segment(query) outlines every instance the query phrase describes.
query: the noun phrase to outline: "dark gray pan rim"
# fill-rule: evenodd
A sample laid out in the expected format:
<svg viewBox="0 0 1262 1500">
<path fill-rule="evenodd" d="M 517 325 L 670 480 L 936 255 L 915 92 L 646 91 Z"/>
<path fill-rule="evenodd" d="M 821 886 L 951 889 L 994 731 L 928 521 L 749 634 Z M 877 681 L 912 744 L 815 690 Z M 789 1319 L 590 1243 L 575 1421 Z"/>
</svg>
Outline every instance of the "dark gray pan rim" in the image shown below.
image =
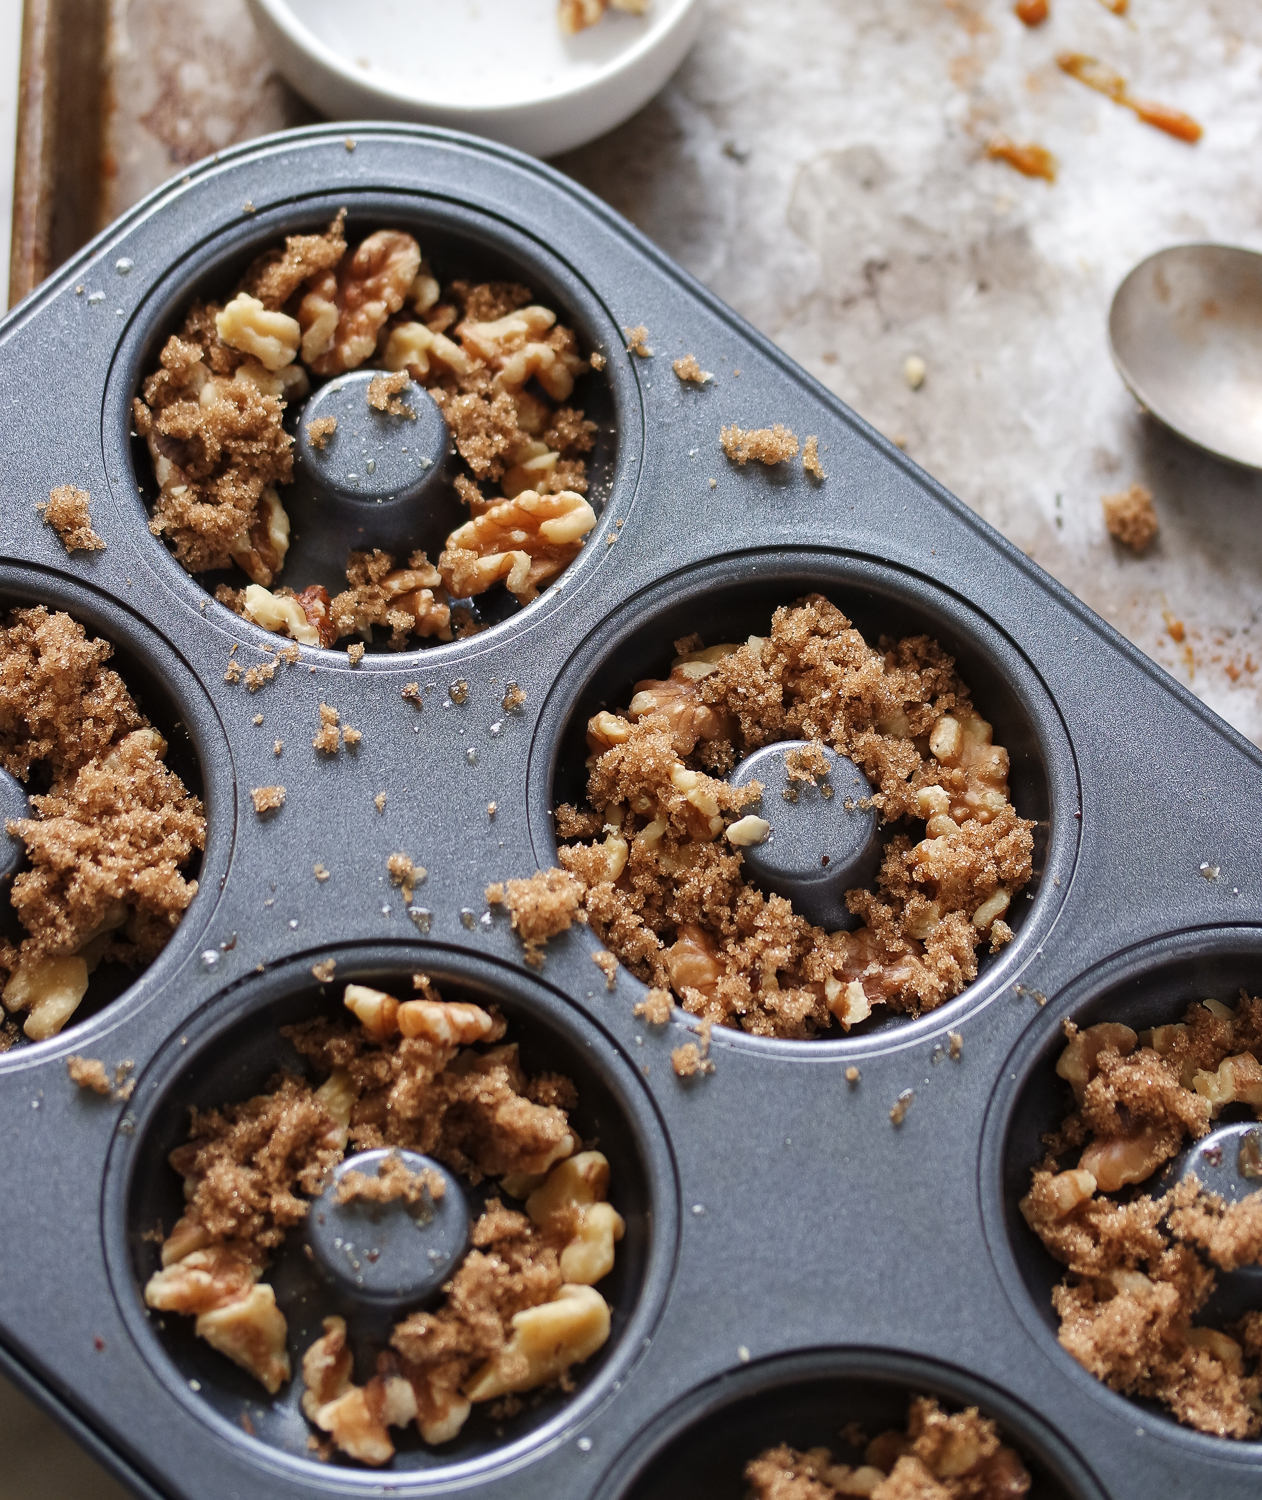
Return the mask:
<svg viewBox="0 0 1262 1500">
<path fill-rule="evenodd" d="M 80 1023 L 72 1020 L 60 1034 L 42 1042 L 21 1044 L 0 1056 L 0 1077 L 79 1049 L 149 1003 L 193 952 L 211 920 L 226 877 L 235 840 L 237 817 L 235 776 L 226 734 L 205 690 L 179 652 L 130 608 L 83 582 L 32 564 L 19 567 L 0 561 L 0 599 L 5 609 L 24 604 L 39 604 L 66 611 L 92 631 L 135 657 L 169 693 L 189 734 L 202 776 L 207 833 L 197 893 L 162 953 L 113 1001 Z"/>
<path fill-rule="evenodd" d="M 1015 1161 L 1011 1141 L 1023 1096 L 1038 1071 L 1049 1068 L 1063 1041 L 1061 1022 L 1079 1018 L 1089 1023 L 1114 1017 L 1126 1021 L 1127 991 L 1132 1014 L 1142 1025 L 1152 1025 L 1159 1015 L 1175 1021 L 1188 1003 L 1200 997 L 1180 972 L 1214 965 L 1247 967 L 1262 974 L 1262 927 L 1243 925 L 1188 929 L 1125 950 L 1084 974 L 1051 999 L 1026 1029 L 1000 1072 L 983 1125 L 978 1182 L 984 1231 L 993 1263 L 1009 1303 L 1048 1357 L 1086 1398 L 1100 1403 L 1131 1431 L 1140 1419 L 1144 1433 L 1213 1460 L 1238 1464 L 1262 1472 L 1262 1442 L 1215 1437 L 1186 1427 L 1152 1403 L 1141 1404 L 1096 1380 L 1057 1342 L 1053 1310 L 1037 1303 L 1019 1262 L 1016 1239 L 1028 1233 L 1014 1218 L 1016 1211 L 1008 1183 L 1020 1168 L 1026 1174 L 1034 1163 Z M 1167 992 L 1155 1001 L 1145 998 L 1146 988 L 1163 986 Z M 1031 1254 L 1039 1249 L 1030 1235 Z"/>
<path fill-rule="evenodd" d="M 1040 676 L 1014 642 L 966 601 L 922 575 L 865 554 L 807 546 L 745 550 L 677 570 L 626 601 L 597 627 L 557 673 L 532 740 L 528 773 L 528 817 L 535 858 L 541 868 L 556 864 L 556 844 L 551 815 L 554 785 L 562 744 L 576 709 L 595 678 L 636 635 L 670 610 L 724 591 L 785 583 L 775 602 L 785 602 L 815 588 L 844 603 L 846 593 L 888 598 L 969 654 L 1004 683 L 1031 734 L 1045 777 L 1050 826 L 1038 889 L 1012 941 L 960 995 L 916 1019 L 892 1018 L 879 1029 L 849 1038 L 796 1041 L 758 1037 L 736 1029 L 715 1027 L 712 1044 L 805 1059 L 850 1058 L 900 1050 L 965 1019 L 995 998 L 1050 939 L 1072 879 L 1078 849 L 1080 793 L 1076 763 L 1066 727 Z M 601 946 L 589 929 L 580 928 L 578 940 L 594 950 Z M 693 1019 L 677 1007 L 673 1018 L 686 1023 Z M 988 709 L 983 695 L 978 693 L 980 709 Z M 629 974 L 626 982 L 643 989 Z"/>
<path fill-rule="evenodd" d="M 195 1417 L 261 1468 L 352 1493 L 442 1493 L 518 1469 L 560 1444 L 612 1398 L 646 1350 L 673 1281 L 678 1254 L 680 1207 L 676 1167 L 665 1127 L 639 1074 L 612 1037 L 549 985 L 515 967 L 444 945 L 405 941 L 312 949 L 259 976 L 248 976 L 207 1002 L 156 1054 L 138 1080 L 132 1106 L 135 1130 L 113 1135 L 103 1181 L 101 1230 L 106 1268 L 114 1298 L 130 1336 L 184 1417 Z M 312 984 L 310 965 L 334 957 L 344 977 L 376 969 L 425 969 L 439 980 L 479 982 L 531 1010 L 587 1051 L 625 1117 L 645 1166 L 652 1222 L 649 1254 L 637 1306 L 606 1362 L 554 1418 L 501 1449 L 468 1461 L 419 1470 L 381 1471 L 326 1465 L 286 1453 L 247 1435 L 191 1392 L 162 1346 L 144 1310 L 128 1246 L 128 1207 L 134 1174 L 146 1134 L 176 1081 L 225 1037 L 262 1008 Z"/>
<path fill-rule="evenodd" d="M 973 1405 L 998 1422 L 1005 1437 L 1031 1452 L 1077 1500 L 1105 1500 L 1104 1491 L 1075 1451 L 1041 1417 L 1003 1391 L 965 1371 L 909 1353 L 866 1347 L 839 1347 L 784 1354 L 734 1368 L 682 1397 L 662 1416 L 639 1433 L 612 1464 L 594 1493 L 593 1500 L 631 1500 L 636 1483 L 671 1444 L 733 1404 L 759 1394 L 818 1381 L 849 1377 L 904 1387 L 909 1395 L 931 1393 L 963 1406 Z"/>
<path fill-rule="evenodd" d="M 557 302 L 590 347 L 621 350 L 621 333 L 603 301 L 573 267 L 546 244 L 503 219 L 442 194 L 354 184 L 340 190 L 296 191 L 284 201 L 245 217 L 215 225 L 195 245 L 154 247 L 167 270 L 149 289 L 123 329 L 111 361 L 102 408 L 102 445 L 112 498 L 143 562 L 195 617 L 262 646 L 275 645 L 276 636 L 234 614 L 212 596 L 147 529 L 148 514 L 137 485 L 131 449 L 131 401 L 158 349 L 158 342 L 199 288 L 230 280 L 255 255 L 290 233 L 322 227 L 344 205 L 354 221 L 413 225 L 423 239 L 426 227 L 467 238 L 473 246 L 517 263 L 523 275 Z M 539 625 L 590 577 L 610 549 L 601 543 L 616 515 L 631 518 L 645 439 L 643 409 L 635 375 L 625 360 L 609 359 L 601 376 L 611 394 L 618 434 L 612 481 L 583 550 L 558 581 L 525 608 L 470 639 L 382 656 L 378 671 L 426 662 L 440 669 Z M 301 647 L 305 660 L 350 669 L 344 650 Z M 127 246 L 134 259 L 144 254 L 143 236 L 161 236 L 161 225 L 147 222 L 137 228 Z M 375 657 L 367 656 L 357 670 L 371 670 Z M 244 178 L 251 175 L 248 163 L 236 167 Z"/>
</svg>

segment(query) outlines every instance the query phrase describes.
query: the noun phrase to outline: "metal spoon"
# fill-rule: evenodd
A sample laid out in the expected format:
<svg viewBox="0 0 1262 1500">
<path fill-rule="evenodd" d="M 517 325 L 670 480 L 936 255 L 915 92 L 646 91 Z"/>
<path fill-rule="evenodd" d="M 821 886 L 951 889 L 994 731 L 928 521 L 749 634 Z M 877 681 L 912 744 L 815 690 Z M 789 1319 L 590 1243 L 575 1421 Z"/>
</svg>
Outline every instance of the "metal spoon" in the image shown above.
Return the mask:
<svg viewBox="0 0 1262 1500">
<path fill-rule="evenodd" d="M 1230 246 L 1204 244 L 1173 247 L 1154 254 L 1132 270 L 1117 290 L 1108 316 L 1111 351 L 1122 378 L 1144 407 L 1183 438 L 1214 454 L 1248 466 L 1262 468 L 1262 254 Z"/>
</svg>

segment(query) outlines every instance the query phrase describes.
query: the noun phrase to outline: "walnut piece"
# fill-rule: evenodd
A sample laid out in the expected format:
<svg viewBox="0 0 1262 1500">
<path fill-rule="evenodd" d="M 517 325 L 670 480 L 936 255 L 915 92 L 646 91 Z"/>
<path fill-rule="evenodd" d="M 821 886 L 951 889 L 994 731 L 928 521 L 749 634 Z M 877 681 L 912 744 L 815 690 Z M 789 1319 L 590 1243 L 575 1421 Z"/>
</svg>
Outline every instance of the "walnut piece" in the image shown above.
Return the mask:
<svg viewBox="0 0 1262 1500">
<path fill-rule="evenodd" d="M 457 598 L 480 594 L 500 579 L 521 604 L 531 600 L 579 554 L 583 539 L 596 524 L 595 512 L 580 495 L 567 491 L 545 496 L 528 489 L 514 499 L 497 505 L 453 531 L 439 560 L 439 572 L 448 591 Z"/>
</svg>

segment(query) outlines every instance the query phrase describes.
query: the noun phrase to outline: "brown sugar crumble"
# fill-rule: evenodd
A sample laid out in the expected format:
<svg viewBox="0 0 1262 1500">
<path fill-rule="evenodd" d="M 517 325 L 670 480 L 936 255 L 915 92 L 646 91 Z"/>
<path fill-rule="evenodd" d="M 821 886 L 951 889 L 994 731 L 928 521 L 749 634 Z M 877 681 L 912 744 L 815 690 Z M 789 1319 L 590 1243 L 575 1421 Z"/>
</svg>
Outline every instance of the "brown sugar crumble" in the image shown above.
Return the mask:
<svg viewBox="0 0 1262 1500">
<path fill-rule="evenodd" d="M 362 641 L 351 643 L 347 648 L 347 655 L 349 663 L 352 667 L 358 666 L 365 653 L 366 647 Z"/>
<path fill-rule="evenodd" d="M 830 1500 L 846 1496 L 867 1496 L 871 1500 L 1017 1500 L 1030 1491 L 1031 1479 L 1016 1451 L 1002 1444 L 997 1424 L 972 1407 L 953 1414 L 944 1412 L 935 1397 L 917 1397 L 912 1400 L 904 1430 L 890 1429 L 870 1439 L 852 1422 L 838 1434 L 854 1451 L 858 1464 L 838 1462 L 831 1450 L 821 1446 L 803 1452 L 783 1444 L 763 1451 L 745 1466 L 749 1500 Z"/>
<path fill-rule="evenodd" d="M 358 1201 L 385 1203 L 402 1199 L 412 1204 L 426 1200 L 438 1201 L 445 1195 L 446 1182 L 442 1175 L 429 1167 L 413 1173 L 396 1150 L 382 1161 L 374 1176 L 353 1169 L 342 1174 L 335 1195 L 339 1203 Z"/>
<path fill-rule="evenodd" d="M 274 660 L 256 665 L 246 670 L 244 674 L 244 681 L 251 694 L 255 693 L 274 678 L 277 668 L 277 664 Z"/>
<path fill-rule="evenodd" d="M 56 532 L 68 553 L 77 550 L 103 550 L 106 544 L 91 527 L 89 511 L 90 493 L 70 485 L 63 485 L 52 489 L 48 501 L 38 503 L 37 507 L 43 514 L 44 519 Z"/>
<path fill-rule="evenodd" d="M 661 988 L 650 988 L 644 1000 L 633 1006 L 633 1014 L 644 1019 L 651 1025 L 664 1025 L 669 1022 L 672 1010 L 672 1001 L 669 991 Z"/>
<path fill-rule="evenodd" d="M 1016 814 L 1008 793 L 1008 757 L 976 710 L 951 658 L 924 635 L 870 646 L 839 610 L 821 595 L 775 611 L 768 636 L 706 648 L 698 636 L 678 641 L 667 678 L 640 681 L 623 713 L 601 711 L 588 722 L 588 806 L 556 808 L 559 869 L 532 879 L 564 910 L 558 931 L 582 913 L 600 940 L 638 980 L 673 992 L 689 1013 L 761 1035 L 807 1038 L 861 1022 L 879 1005 L 912 1015 L 935 1009 L 977 977 L 977 949 L 986 942 L 994 952 L 1013 936 L 1003 916 L 1032 873 L 1033 825 Z M 814 927 L 785 900 L 745 883 L 741 847 L 727 833 L 762 793 L 721 779 L 747 751 L 787 738 L 817 741 L 858 763 L 875 788 L 872 800 L 890 832 L 874 887 L 846 892 L 847 907 L 862 923 L 855 931 L 830 933 Z M 535 929 L 535 946 L 550 933 Z"/>
<path fill-rule="evenodd" d="M 632 327 L 625 327 L 623 331 L 626 339 L 626 349 L 628 353 L 633 353 L 642 358 L 652 357 L 653 351 L 647 344 L 649 335 L 647 327 L 643 324 Z"/>
<path fill-rule="evenodd" d="M 421 998 L 405 1001 L 363 985 L 347 985 L 344 1000 L 357 1025 L 320 1018 L 282 1030 L 320 1084 L 283 1072 L 247 1102 L 192 1112 L 188 1141 L 170 1155 L 171 1167 L 184 1178 L 185 1214 L 161 1243 L 161 1263 L 144 1288 L 148 1307 L 196 1317 L 195 1332 L 275 1394 L 291 1377 L 287 1319 L 263 1273 L 290 1230 L 302 1222 L 347 1152 L 387 1147 L 428 1154 L 473 1184 L 499 1179 L 472 1231 L 472 1246 L 433 1310 L 413 1312 L 395 1325 L 367 1383 L 357 1386 L 345 1320 L 330 1316 L 302 1359 L 302 1412 L 335 1449 L 370 1466 L 386 1463 L 395 1453 L 389 1430 L 415 1421 L 423 1441 L 434 1446 L 454 1439 L 476 1403 L 504 1401 L 554 1384 L 573 1389 L 572 1370 L 601 1349 L 610 1333 L 610 1308 L 596 1287 L 612 1269 L 625 1224 L 608 1199 L 609 1163 L 599 1151 L 584 1151 L 568 1120 L 578 1098 L 573 1081 L 557 1073 L 526 1074 L 499 1014 L 468 1003 L 443 1001 L 426 975 L 419 975 Z M 352 1170 L 342 1175 L 337 1197 L 386 1201 L 438 1196 L 444 1186 L 436 1173 L 414 1174 L 394 1155 L 375 1177 Z"/>
<path fill-rule="evenodd" d="M 205 845 L 206 825 L 202 804 L 165 763 L 168 745 L 141 712 L 120 676 L 105 665 L 114 649 L 67 615 L 40 606 L 0 615 L 0 765 L 19 781 L 46 787 L 29 796 L 30 817 L 8 821 L 7 832 L 23 842 L 31 867 L 14 876 L 8 896 L 27 935 L 18 942 L 0 938 L 0 983 L 6 1010 L 27 1013 L 22 1030 L 34 1041 L 60 1032 L 87 993 L 90 975 L 102 961 L 146 966 L 164 947 L 199 887 L 180 873 Z"/>
<path fill-rule="evenodd" d="M 909 1088 L 900 1093 L 894 1105 L 889 1112 L 890 1121 L 896 1128 L 901 1127 L 905 1120 L 911 1105 L 914 1101 L 914 1091 Z"/>
<path fill-rule="evenodd" d="M 411 904 L 415 886 L 423 882 L 427 877 L 427 869 L 418 865 L 406 854 L 401 852 L 390 855 L 387 861 L 388 874 L 392 884 L 399 887 L 406 903 Z"/>
<path fill-rule="evenodd" d="M 618 962 L 616 957 L 607 950 L 601 949 L 592 954 L 592 960 L 605 976 L 607 990 L 614 991 L 616 987 L 618 970 Z"/>
<path fill-rule="evenodd" d="M 503 697 L 501 706 L 505 713 L 519 713 L 527 700 L 527 694 L 514 682 L 510 682 Z"/>
<path fill-rule="evenodd" d="M 706 384 L 714 379 L 713 373 L 702 370 L 694 354 L 690 353 L 672 362 L 672 368 L 675 374 L 681 382 L 689 382 L 697 384 Z"/>
<path fill-rule="evenodd" d="M 410 641 L 451 640 L 485 628 L 466 605 L 454 610 L 450 599 L 477 596 L 501 582 L 524 605 L 574 560 L 597 519 L 587 500 L 587 459 L 597 427 L 569 402 L 588 365 L 572 332 L 524 286 L 503 282 L 439 284 L 410 234 L 379 229 L 356 246 L 347 245 L 344 212 L 322 234 L 294 235 L 256 259 L 227 303 L 195 302 L 132 404 L 136 431 L 148 444 L 158 489 L 149 525 L 191 574 L 239 567 L 248 586 L 216 585 L 215 598 L 255 623 L 304 645 L 329 647 L 350 634 L 370 643 L 385 628 L 390 649 L 404 649 Z M 417 415 L 400 394 L 412 380 L 428 392 L 442 413 L 464 471 L 454 482 L 471 518 L 451 532 L 436 563 L 419 551 L 404 561 L 378 549 L 352 553 L 345 590 L 332 598 L 320 583 L 295 589 L 279 583 L 289 549 L 291 523 L 281 494 L 293 478 L 293 438 L 284 426 L 285 411 L 317 382 L 364 366 L 382 371 L 369 383 L 368 403 L 396 417 Z M 323 450 L 337 428 L 333 418 L 308 423 L 309 441 Z"/>
<path fill-rule="evenodd" d="M 570 928 L 575 921 L 586 923 L 588 914 L 583 910 L 584 885 L 564 870 L 537 871 L 532 877 L 493 884 L 486 888 L 485 898 L 489 905 L 505 905 L 511 914 L 512 926 L 523 942 L 526 962 L 534 967 L 543 966 L 543 947 L 547 940 Z"/>
<path fill-rule="evenodd" d="M 255 813 L 261 816 L 282 807 L 285 801 L 286 790 L 284 786 L 278 785 L 267 786 L 254 788 L 250 791 Z"/>
<path fill-rule="evenodd" d="M 1062 1345 L 1095 1377 L 1122 1394 L 1156 1399 L 1183 1424 L 1220 1437 L 1255 1438 L 1262 1432 L 1262 1312 L 1252 1311 L 1225 1328 L 1195 1322 L 1217 1287 L 1217 1272 L 1262 1262 L 1262 1201 L 1256 1194 L 1232 1205 L 1206 1191 L 1193 1173 L 1163 1194 L 1150 1196 L 1141 1186 L 1191 1140 L 1204 1137 L 1224 1109 L 1245 1106 L 1262 1119 L 1262 999 L 1241 994 L 1236 1010 L 1212 999 L 1189 1005 L 1182 1021 L 1141 1032 L 1108 1020 L 1082 1030 L 1065 1021 L 1066 1047 L 1055 1068 L 1073 1092 L 1071 1110 L 1053 1136 L 1020 1207 L 1028 1225 L 1067 1272 L 1052 1294 Z"/>
<path fill-rule="evenodd" d="M 383 790 L 374 796 L 374 805 L 379 814 L 384 814 L 387 803 L 387 793 Z"/>
<path fill-rule="evenodd" d="M 348 749 L 354 749 L 362 740 L 361 732 L 348 726 L 341 725 L 339 712 L 329 705 L 321 703 L 318 709 L 321 727 L 313 739 L 312 744 L 315 750 L 330 755 L 336 755 L 341 745 L 345 745 Z"/>
<path fill-rule="evenodd" d="M 305 431 L 310 445 L 319 451 L 325 451 L 329 440 L 337 429 L 337 418 L 332 416 L 326 416 L 313 420 L 305 425 Z"/>
<path fill-rule="evenodd" d="M 819 456 L 818 437 L 813 435 L 806 438 L 803 446 L 802 457 L 802 464 L 804 471 L 820 482 L 824 481 L 827 477 Z"/>
<path fill-rule="evenodd" d="M 423 708 L 423 696 L 418 682 L 413 681 L 406 684 L 401 691 L 401 695 L 405 701 L 409 701 L 418 709 Z"/>
<path fill-rule="evenodd" d="M 411 378 L 406 369 L 400 369 L 390 374 L 376 376 L 370 381 L 367 392 L 367 403 L 371 408 L 388 414 L 416 421 L 416 410 L 402 399 L 400 393 L 408 388 Z"/>
<path fill-rule="evenodd" d="M 767 466 L 772 466 L 797 455 L 799 450 L 798 438 L 782 424 L 778 423 L 770 428 L 744 430 L 735 425 L 724 426 L 721 431 L 721 445 L 728 458 L 743 467 L 752 459 Z"/>
<path fill-rule="evenodd" d="M 846 1068 L 844 1077 L 849 1084 L 854 1085 L 860 1081 L 861 1077 L 861 1073 L 858 1067 L 851 1065 Z"/>
<path fill-rule="evenodd" d="M 102 1096 L 109 1096 L 112 1091 L 113 1085 L 104 1064 L 98 1059 L 88 1058 L 72 1054 L 67 1060 L 68 1073 L 72 1082 L 82 1089 L 88 1089 Z"/>
<path fill-rule="evenodd" d="M 1111 536 L 1136 553 L 1144 551 L 1159 532 L 1159 524 L 1152 501 L 1152 492 L 1141 484 L 1133 483 L 1126 491 L 1103 496 L 1101 502 L 1107 529 Z"/>
</svg>

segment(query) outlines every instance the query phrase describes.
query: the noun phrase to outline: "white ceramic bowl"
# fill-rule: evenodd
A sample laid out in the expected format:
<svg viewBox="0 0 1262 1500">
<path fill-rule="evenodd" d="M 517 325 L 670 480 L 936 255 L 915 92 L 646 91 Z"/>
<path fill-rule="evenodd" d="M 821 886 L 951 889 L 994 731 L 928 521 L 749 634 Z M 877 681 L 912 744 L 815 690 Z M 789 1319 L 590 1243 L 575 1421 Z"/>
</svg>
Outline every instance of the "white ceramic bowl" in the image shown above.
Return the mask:
<svg viewBox="0 0 1262 1500">
<path fill-rule="evenodd" d="M 429 123 L 484 135 L 538 156 L 552 155 L 587 142 L 627 119 L 665 84 L 694 41 L 703 15 L 700 0 L 651 0 L 641 17 L 610 9 L 596 25 L 574 36 L 562 36 L 556 20 L 556 0 L 278 0 L 249 0 L 256 24 L 281 73 L 316 109 L 335 119 L 385 118 Z"/>
</svg>

